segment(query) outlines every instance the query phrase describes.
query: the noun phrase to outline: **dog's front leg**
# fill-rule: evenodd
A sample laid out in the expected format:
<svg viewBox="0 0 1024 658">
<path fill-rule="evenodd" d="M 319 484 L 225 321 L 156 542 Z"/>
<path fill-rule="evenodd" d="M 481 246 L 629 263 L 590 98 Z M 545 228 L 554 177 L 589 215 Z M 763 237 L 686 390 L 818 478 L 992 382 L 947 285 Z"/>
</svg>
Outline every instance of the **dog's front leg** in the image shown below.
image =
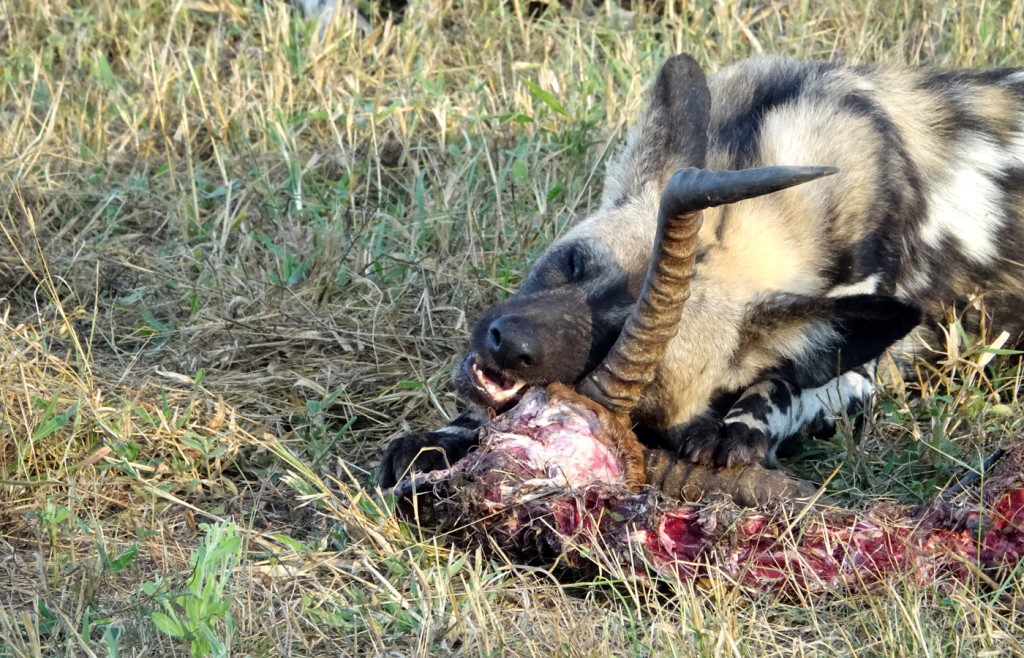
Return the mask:
<svg viewBox="0 0 1024 658">
<path fill-rule="evenodd" d="M 702 417 L 669 433 L 667 442 L 684 457 L 692 461 L 723 467 L 755 463 L 774 468 L 777 464 L 776 453 L 781 443 L 792 437 L 820 432 L 840 418 L 866 407 L 875 390 L 872 363 L 852 370 L 819 387 L 800 389 L 787 381 L 776 379 L 764 379 L 749 387 L 729 409 L 724 418 Z"/>
<path fill-rule="evenodd" d="M 445 426 L 435 431 L 402 435 L 392 440 L 384 450 L 378 471 L 377 482 L 381 488 L 392 488 L 399 480 L 414 471 L 427 472 L 447 468 L 467 455 L 479 443 L 479 430 L 487 420 L 486 414 L 481 410 L 474 408 L 469 408 Z"/>
</svg>

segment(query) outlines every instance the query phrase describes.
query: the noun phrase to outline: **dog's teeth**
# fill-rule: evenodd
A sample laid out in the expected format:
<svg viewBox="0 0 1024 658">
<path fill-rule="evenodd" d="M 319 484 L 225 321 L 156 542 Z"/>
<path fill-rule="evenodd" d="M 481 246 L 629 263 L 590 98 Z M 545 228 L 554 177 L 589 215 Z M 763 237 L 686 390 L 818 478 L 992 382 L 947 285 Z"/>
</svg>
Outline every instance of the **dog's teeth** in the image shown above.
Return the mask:
<svg viewBox="0 0 1024 658">
<path fill-rule="evenodd" d="M 504 376 L 499 374 L 497 381 L 483 368 L 475 361 L 470 363 L 469 369 L 477 389 L 489 396 L 494 403 L 502 403 L 511 399 L 522 389 L 527 386 L 525 381 L 518 379 L 508 386 L 502 385 L 509 380 Z"/>
</svg>

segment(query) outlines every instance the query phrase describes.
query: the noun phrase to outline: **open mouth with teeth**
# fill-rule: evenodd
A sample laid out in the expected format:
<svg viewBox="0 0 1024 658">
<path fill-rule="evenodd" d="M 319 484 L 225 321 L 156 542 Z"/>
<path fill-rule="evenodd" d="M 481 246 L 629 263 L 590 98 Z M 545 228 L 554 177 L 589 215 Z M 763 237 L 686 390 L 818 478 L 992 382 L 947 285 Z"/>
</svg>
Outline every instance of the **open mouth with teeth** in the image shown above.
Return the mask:
<svg viewBox="0 0 1024 658">
<path fill-rule="evenodd" d="M 469 354 L 463 363 L 463 367 L 478 395 L 492 408 L 499 411 L 518 401 L 527 387 L 527 383 L 521 379 L 517 379 L 500 372 L 483 364 L 476 354 Z"/>
</svg>

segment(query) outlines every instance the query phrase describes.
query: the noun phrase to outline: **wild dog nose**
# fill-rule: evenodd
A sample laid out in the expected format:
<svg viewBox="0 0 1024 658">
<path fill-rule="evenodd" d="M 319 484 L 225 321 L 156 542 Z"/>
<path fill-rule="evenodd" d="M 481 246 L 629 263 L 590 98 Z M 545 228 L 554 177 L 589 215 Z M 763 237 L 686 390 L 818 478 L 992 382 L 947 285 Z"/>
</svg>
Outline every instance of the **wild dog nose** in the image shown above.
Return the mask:
<svg viewBox="0 0 1024 658">
<path fill-rule="evenodd" d="M 489 326 L 486 341 L 487 350 L 495 363 L 502 369 L 512 371 L 521 371 L 538 365 L 540 358 L 540 341 L 535 329 L 530 323 L 515 317 L 504 316 L 496 319 Z"/>
</svg>

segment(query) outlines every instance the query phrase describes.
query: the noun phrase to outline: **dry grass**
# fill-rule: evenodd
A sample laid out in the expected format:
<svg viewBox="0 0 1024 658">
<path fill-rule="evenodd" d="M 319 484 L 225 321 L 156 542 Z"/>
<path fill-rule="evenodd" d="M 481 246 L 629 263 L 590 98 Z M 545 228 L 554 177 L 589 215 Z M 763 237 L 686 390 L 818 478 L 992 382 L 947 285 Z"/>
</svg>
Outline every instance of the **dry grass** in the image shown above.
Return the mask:
<svg viewBox="0 0 1024 658">
<path fill-rule="evenodd" d="M 401 26 L 384 22 L 366 39 L 342 16 L 319 41 L 315 28 L 275 2 L 36 2 L 0 0 L 0 499 L 0 655 L 201 655 L 219 642 L 237 655 L 970 655 L 1022 653 L 1021 594 L 926 590 L 906 582 L 874 595 L 785 601 L 728 587 L 623 582 L 613 570 L 598 582 L 561 587 L 547 573 L 456 549 L 397 524 L 366 489 L 380 446 L 396 432 L 440 425 L 457 407 L 445 381 L 475 313 L 515 285 L 533 255 L 596 200 L 603 161 L 640 107 L 644 83 L 667 53 L 688 50 L 712 68 L 761 51 L 853 61 L 932 62 L 974 66 L 1023 65 L 1021 0 L 938 5 L 926 2 L 676 2 L 630 17 L 611 9 L 554 9 L 538 20 L 525 20 L 521 3 L 414 0 Z M 924 399 L 909 398 L 899 384 L 881 401 L 871 433 L 857 446 L 843 438 L 810 446 L 803 462 L 855 503 L 871 494 L 921 500 L 989 446 L 1014 439 L 1021 421 L 1018 372 L 979 368 L 979 348 L 952 342 L 950 363 Z M 172 638 L 167 629 L 211 634 L 207 646 Z"/>
</svg>

